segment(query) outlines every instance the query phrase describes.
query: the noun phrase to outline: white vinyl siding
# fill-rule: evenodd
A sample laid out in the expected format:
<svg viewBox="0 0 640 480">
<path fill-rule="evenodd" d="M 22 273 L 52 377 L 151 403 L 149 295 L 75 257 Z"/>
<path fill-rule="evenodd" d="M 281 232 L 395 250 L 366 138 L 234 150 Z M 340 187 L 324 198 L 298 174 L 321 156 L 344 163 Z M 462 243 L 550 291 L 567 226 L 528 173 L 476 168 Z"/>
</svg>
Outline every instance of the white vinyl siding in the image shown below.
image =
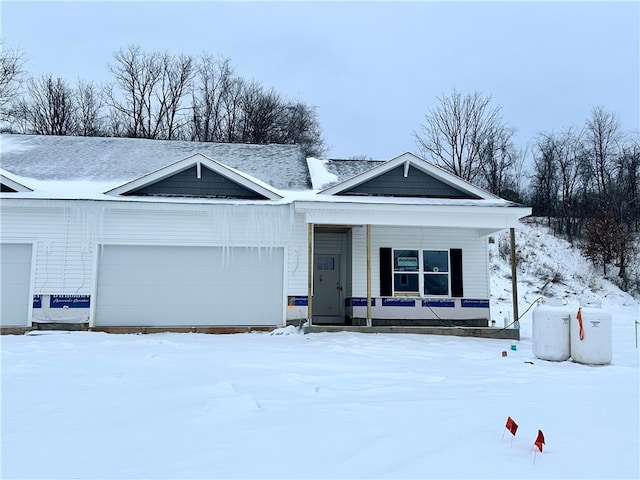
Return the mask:
<svg viewBox="0 0 640 480">
<path fill-rule="evenodd" d="M 34 285 L 34 294 L 75 295 L 87 295 L 91 293 L 93 251 L 92 238 L 95 238 L 95 224 L 100 218 L 100 212 L 91 201 L 83 205 L 76 202 L 47 201 L 40 204 L 17 206 L 3 206 L 2 217 L 2 234 L 4 239 L 18 238 L 33 241 L 36 246 L 36 255 Z"/>
<path fill-rule="evenodd" d="M 489 298 L 488 263 L 486 240 L 478 235 L 475 230 L 455 229 L 442 229 L 426 227 L 407 227 L 377 226 L 373 225 L 371 229 L 372 268 L 372 293 L 374 297 L 379 296 L 380 288 L 380 263 L 379 254 L 380 248 L 412 248 L 422 250 L 449 250 L 453 248 L 463 249 L 463 265 L 464 297 L 469 298 Z M 353 296 L 366 297 L 366 237 L 364 228 L 354 228 L 353 279 Z"/>
<path fill-rule="evenodd" d="M 307 296 L 308 292 L 308 225 L 304 220 L 304 214 L 298 213 L 295 216 L 295 221 L 289 239 L 288 267 L 287 292 L 289 296 Z"/>
<path fill-rule="evenodd" d="M 158 204 L 148 205 L 131 203 L 112 207 L 105 211 L 102 242 L 111 243 L 175 244 L 214 245 L 226 247 L 233 246 L 251 246 L 270 247 L 283 246 L 289 238 L 293 221 L 290 205 L 272 206 L 233 204 L 229 205 L 169 204 Z"/>
</svg>

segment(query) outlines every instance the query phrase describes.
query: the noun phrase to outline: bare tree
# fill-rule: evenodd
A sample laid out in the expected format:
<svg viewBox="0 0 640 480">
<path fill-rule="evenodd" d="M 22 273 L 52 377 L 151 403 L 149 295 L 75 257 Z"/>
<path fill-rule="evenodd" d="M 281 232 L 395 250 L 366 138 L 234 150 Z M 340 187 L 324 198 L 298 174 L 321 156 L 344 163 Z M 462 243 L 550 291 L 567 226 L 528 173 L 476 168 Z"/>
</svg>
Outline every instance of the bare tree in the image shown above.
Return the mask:
<svg viewBox="0 0 640 480">
<path fill-rule="evenodd" d="M 10 116 L 9 108 L 10 104 L 16 97 L 20 89 L 23 70 L 23 66 L 25 62 L 25 54 L 20 50 L 6 47 L 5 43 L 0 40 L 0 121 L 8 120 Z"/>
<path fill-rule="evenodd" d="M 277 139 L 278 143 L 293 144 L 298 144 L 302 146 L 306 156 L 315 157 L 319 157 L 323 156 L 325 152 L 324 141 L 322 137 L 322 133 L 317 115 L 316 109 L 300 102 L 292 102 L 285 106 L 284 113 L 281 123 L 281 136 Z"/>
<path fill-rule="evenodd" d="M 77 134 L 81 136 L 101 136 L 105 131 L 103 112 L 104 103 L 101 96 L 99 88 L 89 81 L 78 80 L 76 88 L 76 99 L 77 107 L 76 114 Z"/>
<path fill-rule="evenodd" d="M 592 110 L 591 118 L 586 122 L 586 142 L 588 154 L 586 166 L 588 176 L 595 181 L 596 192 L 602 197 L 606 197 L 608 184 L 611 177 L 614 171 L 616 158 L 619 152 L 621 136 L 621 130 L 619 121 L 617 116 L 612 113 L 607 111 L 604 107 L 599 106 Z"/>
<path fill-rule="evenodd" d="M 228 58 L 214 58 L 209 55 L 202 55 L 196 69 L 196 76 L 192 93 L 192 131 L 191 136 L 192 140 L 205 141 L 221 141 L 225 136 L 223 132 L 223 98 L 228 94 L 225 90 L 230 84 L 230 79 L 234 74 Z"/>
<path fill-rule="evenodd" d="M 623 147 L 619 157 L 617 170 L 618 174 L 615 183 L 618 194 L 615 196 L 619 199 L 618 214 L 618 218 L 625 220 L 629 230 L 638 232 L 640 228 L 640 133 L 634 133 L 629 139 Z"/>
<path fill-rule="evenodd" d="M 516 158 L 516 151 L 511 139 L 515 130 L 508 128 L 501 127 L 493 133 L 488 134 L 486 138 L 480 147 L 479 154 L 479 164 L 481 168 L 479 175 L 479 184 L 495 195 L 502 196 L 504 191 L 513 186 L 513 170 Z"/>
<path fill-rule="evenodd" d="M 429 156 L 437 163 L 449 171 L 469 181 L 474 181 L 481 172 L 483 158 L 481 153 L 482 147 L 494 132 L 506 130 L 502 121 L 500 107 L 491 107 L 491 97 L 477 92 L 471 94 L 463 95 L 455 91 L 449 96 L 440 98 L 438 107 L 431 110 L 426 116 L 426 124 L 421 126 L 422 134 L 414 133 L 418 147 L 424 157 Z"/>
<path fill-rule="evenodd" d="M 27 85 L 27 97 L 19 101 L 14 114 L 20 118 L 28 133 L 47 135 L 70 135 L 76 132 L 75 115 L 75 108 L 74 91 L 63 79 L 45 75 L 36 80 L 30 79 Z"/>
<path fill-rule="evenodd" d="M 598 210 L 595 214 L 587 229 L 586 240 L 586 255 L 596 264 L 602 266 L 604 275 L 608 275 L 608 268 L 613 262 L 617 260 L 617 264 L 621 269 L 620 275 L 625 276 L 626 272 L 626 266 L 629 252 L 629 248 L 631 244 L 629 234 L 619 222 L 609 213 L 603 210 Z"/>
<path fill-rule="evenodd" d="M 537 137 L 533 159 L 534 163 L 531 187 L 532 191 L 532 203 L 534 215 L 547 217 L 550 223 L 552 217 L 556 215 L 558 194 L 558 177 L 557 173 L 558 167 L 556 160 L 556 151 L 557 145 L 553 135 L 542 134 Z"/>
<path fill-rule="evenodd" d="M 193 65 L 192 58 L 184 55 L 173 57 L 167 53 L 143 53 L 139 46 L 129 46 L 127 50 L 120 50 L 114 56 L 116 63 L 108 66 L 115 79 L 115 85 L 108 86 L 104 91 L 106 103 L 116 111 L 126 122 L 125 128 L 127 136 L 140 138 L 165 139 L 172 139 L 181 125 L 178 116 L 186 107 L 182 103 L 193 74 Z M 120 91 L 119 95 L 116 86 Z"/>
<path fill-rule="evenodd" d="M 276 135 L 276 129 L 278 120 L 282 116 L 283 102 L 280 96 L 274 89 L 265 90 L 258 82 L 254 81 L 245 85 L 244 94 L 242 98 L 242 117 L 241 140 L 243 143 L 268 144 Z"/>
<path fill-rule="evenodd" d="M 245 81 L 239 77 L 232 76 L 226 79 L 223 89 L 223 93 L 221 99 L 223 124 L 221 142 L 241 142 L 242 106 L 245 85 Z"/>
<path fill-rule="evenodd" d="M 556 210 L 560 220 L 559 231 L 568 235 L 569 242 L 573 242 L 573 236 L 579 232 L 576 231 L 578 218 L 582 213 L 578 208 L 578 194 L 577 189 L 579 185 L 581 164 L 584 157 L 582 134 L 569 127 L 560 137 L 553 139 L 555 146 L 555 158 L 557 165 L 558 179 L 560 196 Z"/>
<path fill-rule="evenodd" d="M 159 116 L 164 119 L 164 125 L 160 128 L 164 129 L 164 138 L 169 139 L 176 138 L 178 130 L 185 124 L 181 114 L 189 108 L 182 103 L 194 74 L 193 71 L 193 61 L 192 57 L 185 55 L 180 55 L 174 58 L 165 52 L 161 57 L 162 73 L 162 85 L 158 99 L 160 103 L 160 111 Z"/>
</svg>

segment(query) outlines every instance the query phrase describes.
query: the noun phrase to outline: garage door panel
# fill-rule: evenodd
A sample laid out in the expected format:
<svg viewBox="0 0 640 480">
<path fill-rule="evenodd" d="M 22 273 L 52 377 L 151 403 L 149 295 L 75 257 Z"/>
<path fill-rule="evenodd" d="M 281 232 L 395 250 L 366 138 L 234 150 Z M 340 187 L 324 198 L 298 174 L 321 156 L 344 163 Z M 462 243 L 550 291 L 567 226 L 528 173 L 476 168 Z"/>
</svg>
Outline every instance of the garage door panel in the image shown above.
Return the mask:
<svg viewBox="0 0 640 480">
<path fill-rule="evenodd" d="M 124 310 L 119 307 L 115 306 L 105 308 L 102 314 L 106 317 L 118 317 L 118 324 L 110 326 L 176 326 L 237 325 L 241 326 L 250 325 L 260 325 L 259 319 L 265 316 L 264 306 L 246 306 L 240 310 L 237 305 L 221 305 L 214 307 L 195 305 L 193 306 L 164 306 L 163 311 L 163 324 L 155 324 L 149 323 L 149 314 L 147 306 L 132 306 Z"/>
<path fill-rule="evenodd" d="M 2 326 L 27 326 L 31 301 L 30 296 L 32 244 L 1 244 L 0 249 L 0 321 Z"/>
<path fill-rule="evenodd" d="M 146 326 L 157 325 L 173 326 L 192 325 L 280 325 L 283 318 L 283 293 L 282 282 L 284 263 L 283 249 L 274 248 L 261 252 L 257 249 L 241 248 L 226 249 L 212 247 L 104 246 L 100 260 L 95 321 L 97 325 L 126 326 L 142 325 Z"/>
</svg>

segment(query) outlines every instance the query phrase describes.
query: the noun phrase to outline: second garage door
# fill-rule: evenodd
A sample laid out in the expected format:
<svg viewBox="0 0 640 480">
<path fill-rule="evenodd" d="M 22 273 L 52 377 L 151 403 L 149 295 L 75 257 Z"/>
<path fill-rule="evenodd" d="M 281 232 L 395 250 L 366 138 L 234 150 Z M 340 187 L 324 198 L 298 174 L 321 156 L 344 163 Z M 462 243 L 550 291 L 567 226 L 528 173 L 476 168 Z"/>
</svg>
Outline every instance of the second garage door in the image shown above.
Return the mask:
<svg viewBox="0 0 640 480">
<path fill-rule="evenodd" d="M 283 248 L 258 249 L 246 248 L 104 245 L 99 256 L 95 319 L 96 326 L 191 326 L 214 325 L 282 325 L 284 313 L 283 276 Z"/>
<path fill-rule="evenodd" d="M 32 245 L 28 244 L 0 244 L 0 324 L 5 327 L 10 326 L 28 326 L 30 299 L 29 294 L 30 290 Z"/>
</svg>

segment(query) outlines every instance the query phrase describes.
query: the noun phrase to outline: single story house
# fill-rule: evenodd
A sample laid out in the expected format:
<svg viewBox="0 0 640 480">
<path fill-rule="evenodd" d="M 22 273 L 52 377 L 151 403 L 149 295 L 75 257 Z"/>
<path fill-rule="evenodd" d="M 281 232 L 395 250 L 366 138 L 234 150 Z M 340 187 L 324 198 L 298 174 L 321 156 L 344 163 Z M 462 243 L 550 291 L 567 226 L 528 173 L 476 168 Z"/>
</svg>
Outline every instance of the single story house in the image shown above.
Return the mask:
<svg viewBox="0 0 640 480">
<path fill-rule="evenodd" d="M 188 329 L 206 331 L 270 329 L 289 324 L 356 326 L 438 326 L 487 327 L 490 320 L 488 238 L 497 232 L 517 226 L 520 218 L 530 215 L 531 209 L 494 196 L 408 152 L 387 161 L 306 159 L 298 145 L 225 144 L 117 138 L 64 137 L 4 134 L 0 136 L 0 206 L 1 298 L 0 325 L 5 329 L 33 328 L 40 323 L 80 323 L 93 330 L 124 331 L 156 329 Z"/>
</svg>

